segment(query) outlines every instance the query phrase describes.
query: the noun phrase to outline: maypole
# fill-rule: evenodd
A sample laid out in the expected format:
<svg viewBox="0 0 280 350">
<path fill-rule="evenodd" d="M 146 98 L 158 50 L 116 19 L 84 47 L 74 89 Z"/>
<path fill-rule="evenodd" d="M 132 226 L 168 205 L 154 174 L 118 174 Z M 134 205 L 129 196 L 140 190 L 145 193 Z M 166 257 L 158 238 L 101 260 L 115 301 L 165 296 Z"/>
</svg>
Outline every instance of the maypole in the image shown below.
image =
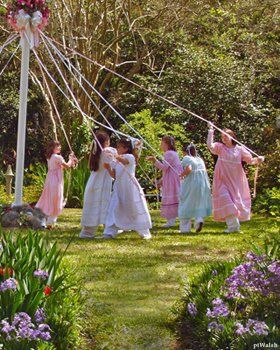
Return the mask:
<svg viewBox="0 0 280 350">
<path fill-rule="evenodd" d="M 28 41 L 26 37 L 23 37 L 21 41 L 22 52 L 21 61 L 21 69 L 20 92 L 20 97 L 18 119 L 17 147 L 16 170 L 15 195 L 14 205 L 17 206 L 22 204 L 23 188 L 24 164 L 25 158 L 26 124 L 27 105 L 28 89 L 28 82 L 29 66 L 30 50 L 30 46 Z"/>
<path fill-rule="evenodd" d="M 13 29 L 21 34 L 21 45 L 22 51 L 21 62 L 20 95 L 18 119 L 17 144 L 16 174 L 15 191 L 15 198 L 14 205 L 18 206 L 22 204 L 23 190 L 24 164 L 25 158 L 26 128 L 27 107 L 28 91 L 29 62 L 30 60 L 30 50 L 35 46 L 39 46 L 39 30 L 41 30 L 47 25 L 49 17 L 49 10 L 45 0 L 30 0 L 27 2 L 19 0 L 15 0 L 8 4 L 7 16 L 9 24 L 11 25 Z"/>
</svg>

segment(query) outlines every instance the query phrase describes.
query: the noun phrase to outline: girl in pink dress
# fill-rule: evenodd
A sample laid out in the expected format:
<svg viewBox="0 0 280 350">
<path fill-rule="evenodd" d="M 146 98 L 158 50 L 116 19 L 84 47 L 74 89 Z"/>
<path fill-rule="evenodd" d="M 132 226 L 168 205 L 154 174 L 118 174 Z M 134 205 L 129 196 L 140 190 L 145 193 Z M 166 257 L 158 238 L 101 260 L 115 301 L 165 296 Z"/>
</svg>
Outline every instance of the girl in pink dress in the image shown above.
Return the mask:
<svg viewBox="0 0 280 350">
<path fill-rule="evenodd" d="M 74 154 L 70 154 L 67 164 L 60 154 L 61 150 L 61 144 L 56 141 L 51 141 L 48 146 L 46 154 L 48 165 L 48 171 L 45 182 L 43 191 L 41 196 L 39 200 L 36 205 L 37 208 L 41 209 L 44 214 L 47 215 L 47 227 L 51 228 L 54 223 L 56 222 L 57 218 L 61 213 L 64 206 L 63 192 L 64 184 L 63 173 L 63 169 L 67 169 L 75 166 L 77 161 Z"/>
<path fill-rule="evenodd" d="M 222 134 L 222 142 L 213 142 L 214 134 L 213 124 L 209 123 L 210 127 L 207 142 L 207 146 L 212 153 L 218 156 L 218 159 L 215 167 L 212 190 L 212 199 L 214 220 L 217 221 L 226 222 L 228 229 L 224 232 L 235 232 L 240 230 L 240 221 L 246 221 L 250 220 L 251 208 L 251 198 L 249 186 L 242 164 L 242 161 L 253 165 L 261 163 L 264 159 L 263 157 L 253 158 L 250 152 L 249 152 L 242 146 L 237 145 L 232 138 L 236 139 L 235 133 L 229 129 L 224 130 L 229 136 Z"/>
<path fill-rule="evenodd" d="M 164 161 L 162 162 L 156 159 L 156 157 L 152 156 L 147 157 L 147 160 L 152 161 L 157 168 L 163 171 L 163 175 L 161 183 L 162 185 L 162 197 L 161 212 L 161 216 L 167 219 L 166 227 L 173 227 L 178 216 L 179 195 L 180 189 L 180 175 L 183 170 L 178 153 L 177 154 L 176 149 L 174 137 L 170 136 L 163 136 L 161 144 L 161 148 L 164 153 Z"/>
</svg>

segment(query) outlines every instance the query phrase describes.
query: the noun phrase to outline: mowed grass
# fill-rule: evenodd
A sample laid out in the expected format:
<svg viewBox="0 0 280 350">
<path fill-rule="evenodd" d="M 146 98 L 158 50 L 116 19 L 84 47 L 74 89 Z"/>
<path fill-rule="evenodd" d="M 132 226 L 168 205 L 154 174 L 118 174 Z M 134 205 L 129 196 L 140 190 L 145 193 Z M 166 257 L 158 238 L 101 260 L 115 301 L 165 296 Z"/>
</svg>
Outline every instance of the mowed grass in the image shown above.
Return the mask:
<svg viewBox="0 0 280 350">
<path fill-rule="evenodd" d="M 167 229 L 162 229 L 163 219 L 159 217 L 159 212 L 152 212 L 154 226 L 152 230 L 153 239 L 149 241 L 144 241 L 134 232 L 122 234 L 113 240 L 82 240 L 78 239 L 81 210 L 75 209 L 65 209 L 59 220 L 58 227 L 49 233 L 53 240 L 57 240 L 63 248 L 71 241 L 67 254 L 77 273 L 84 280 L 84 293 L 86 304 L 85 313 L 83 321 L 83 333 L 89 345 L 84 349 L 133 350 L 143 349 L 156 350 L 175 349 L 177 344 L 176 334 L 170 325 L 174 316 L 171 309 L 183 294 L 184 284 L 188 278 L 199 272 L 204 265 L 216 261 L 227 260 L 248 249 L 251 243 L 260 243 L 269 233 L 277 231 L 277 223 L 272 219 L 254 216 L 251 221 L 242 225 L 243 233 L 233 234 L 223 234 L 224 225 L 208 220 L 203 231 L 199 234 L 181 235 L 178 230 L 178 223 L 175 228 Z M 102 227 L 97 234 L 102 235 Z"/>
</svg>

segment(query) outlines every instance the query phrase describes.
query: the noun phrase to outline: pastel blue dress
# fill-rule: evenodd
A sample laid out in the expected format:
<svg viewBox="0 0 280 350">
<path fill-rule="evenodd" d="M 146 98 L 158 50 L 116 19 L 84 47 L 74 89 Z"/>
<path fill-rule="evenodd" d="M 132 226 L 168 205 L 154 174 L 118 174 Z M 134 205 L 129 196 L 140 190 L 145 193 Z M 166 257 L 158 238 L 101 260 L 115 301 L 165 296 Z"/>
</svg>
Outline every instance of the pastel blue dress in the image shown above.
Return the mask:
<svg viewBox="0 0 280 350">
<path fill-rule="evenodd" d="M 190 220 L 191 218 L 204 217 L 210 216 L 212 212 L 211 189 L 209 180 L 204 161 L 199 157 L 185 156 L 182 161 L 182 165 L 185 170 L 187 166 L 191 166 L 192 170 L 184 179 L 181 184 L 180 192 L 179 209 L 179 219 Z"/>
</svg>

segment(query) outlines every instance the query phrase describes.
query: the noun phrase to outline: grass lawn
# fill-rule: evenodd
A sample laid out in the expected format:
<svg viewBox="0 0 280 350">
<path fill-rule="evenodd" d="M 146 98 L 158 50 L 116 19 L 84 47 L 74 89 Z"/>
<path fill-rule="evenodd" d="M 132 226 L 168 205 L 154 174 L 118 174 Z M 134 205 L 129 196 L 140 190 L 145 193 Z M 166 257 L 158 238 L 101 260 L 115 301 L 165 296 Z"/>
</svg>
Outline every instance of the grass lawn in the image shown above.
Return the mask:
<svg viewBox="0 0 280 350">
<path fill-rule="evenodd" d="M 198 273 L 204 264 L 220 260 L 225 260 L 245 250 L 250 246 L 250 242 L 258 243 L 270 232 L 277 232 L 277 225 L 275 220 L 256 216 L 249 222 L 242 225 L 243 233 L 227 235 L 223 233 L 224 225 L 207 220 L 203 233 L 183 235 L 179 234 L 177 226 L 171 229 L 160 229 L 163 222 L 158 212 L 153 212 L 154 227 L 152 231 L 153 237 L 152 241 L 144 241 L 135 233 L 122 234 L 114 240 L 78 240 L 81 210 L 75 209 L 65 209 L 56 229 L 49 234 L 64 247 L 73 236 L 74 238 L 68 250 L 68 256 L 71 260 L 79 275 L 83 278 L 85 285 L 86 313 L 84 317 L 84 328 L 83 332 L 88 341 L 88 349 L 128 350 L 141 349 L 166 350 L 176 348 L 177 341 L 175 332 L 168 324 L 173 316 L 171 310 L 177 300 L 182 296 L 184 284 L 188 277 Z M 101 228 L 98 234 L 102 233 Z"/>
</svg>

